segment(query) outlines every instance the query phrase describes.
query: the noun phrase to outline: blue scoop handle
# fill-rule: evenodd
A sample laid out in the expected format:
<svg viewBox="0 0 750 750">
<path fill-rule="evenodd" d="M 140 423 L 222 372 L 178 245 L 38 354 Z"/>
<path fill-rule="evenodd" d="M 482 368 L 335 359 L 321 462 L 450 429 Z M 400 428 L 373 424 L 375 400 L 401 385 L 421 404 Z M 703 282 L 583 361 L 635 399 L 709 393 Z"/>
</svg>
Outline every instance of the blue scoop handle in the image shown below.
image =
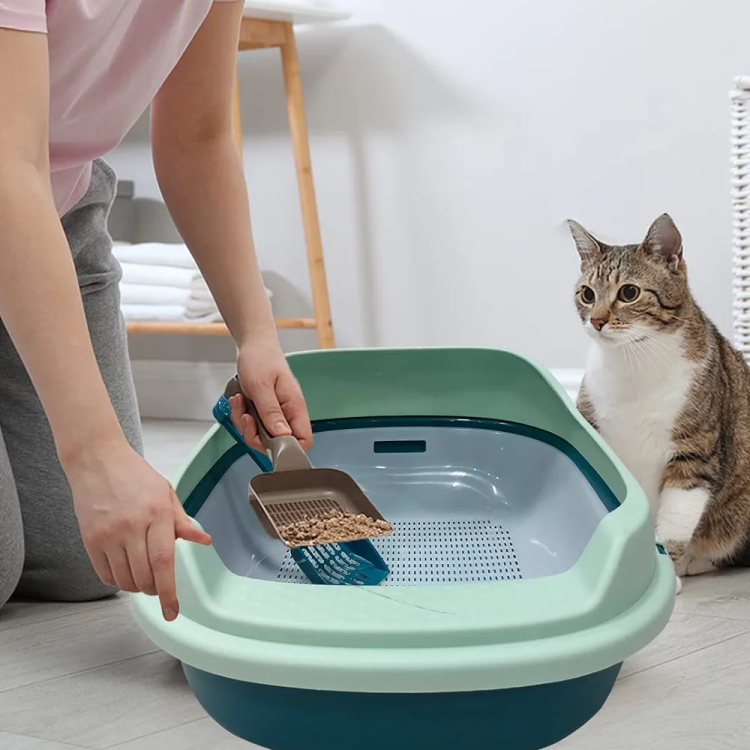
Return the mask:
<svg viewBox="0 0 750 750">
<path fill-rule="evenodd" d="M 245 441 L 243 436 L 235 426 L 231 418 L 231 406 L 228 397 L 222 394 L 213 409 L 213 415 L 217 422 L 228 431 L 235 441 L 243 447 L 250 453 L 256 454 L 257 452 L 250 448 Z"/>
</svg>

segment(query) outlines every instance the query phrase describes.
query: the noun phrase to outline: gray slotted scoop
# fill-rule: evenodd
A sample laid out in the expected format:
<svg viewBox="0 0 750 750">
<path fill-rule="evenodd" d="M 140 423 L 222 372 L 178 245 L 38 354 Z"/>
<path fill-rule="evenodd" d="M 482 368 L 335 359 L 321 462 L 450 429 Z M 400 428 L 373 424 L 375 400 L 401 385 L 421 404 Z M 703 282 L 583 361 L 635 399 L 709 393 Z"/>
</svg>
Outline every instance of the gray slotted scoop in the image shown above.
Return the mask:
<svg viewBox="0 0 750 750">
<path fill-rule="evenodd" d="M 269 536 L 280 539 L 289 549 L 346 543 L 392 534 L 392 527 L 367 497 L 354 479 L 344 471 L 331 468 L 313 468 L 304 450 L 293 436 L 273 437 L 268 433 L 252 401 L 246 398 L 247 411 L 255 420 L 261 441 L 271 458 L 274 471 L 258 474 L 250 480 L 251 504 Z M 339 512 L 354 516 L 363 515 L 375 522 L 383 522 L 386 526 L 379 528 L 374 524 L 355 528 L 346 524 L 338 527 L 335 540 L 317 542 L 313 539 L 287 540 L 282 533 L 283 528 L 303 522 L 316 522 L 323 514 Z M 238 379 L 234 377 L 225 393 L 227 398 L 242 392 Z"/>
</svg>

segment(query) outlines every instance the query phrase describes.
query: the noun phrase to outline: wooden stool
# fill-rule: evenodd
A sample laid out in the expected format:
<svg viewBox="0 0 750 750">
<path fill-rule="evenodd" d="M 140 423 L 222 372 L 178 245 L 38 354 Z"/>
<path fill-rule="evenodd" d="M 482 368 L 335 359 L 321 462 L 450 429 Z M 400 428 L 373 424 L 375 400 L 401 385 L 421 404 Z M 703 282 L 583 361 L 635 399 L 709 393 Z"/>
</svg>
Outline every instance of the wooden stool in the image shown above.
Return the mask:
<svg viewBox="0 0 750 750">
<path fill-rule="evenodd" d="M 239 36 L 239 51 L 262 49 L 275 47 L 280 49 L 285 86 L 289 124 L 293 147 L 312 295 L 314 318 L 276 318 L 277 329 L 316 329 L 320 348 L 333 348 L 335 344 L 315 193 L 313 181 L 308 138 L 294 29 L 295 24 L 314 24 L 346 19 L 349 15 L 288 3 L 278 4 L 270 0 L 264 1 L 247 0 Z M 224 335 L 229 332 L 223 323 L 162 322 L 132 321 L 126 325 L 130 333 L 205 335 Z M 243 148 L 239 85 L 236 77 L 233 110 L 234 134 L 240 154 Z"/>
<path fill-rule="evenodd" d="M 296 23 L 316 23 L 342 19 L 347 15 L 302 6 L 295 9 L 286 4 L 278 8 L 271 2 L 246 2 L 239 38 L 239 51 L 272 48 L 280 48 L 289 123 L 294 155 L 311 287 L 314 318 L 276 320 L 279 327 L 316 329 L 320 348 L 333 348 L 335 344 L 317 207 L 315 194 L 294 27 Z M 238 147 L 242 152 L 242 128 L 240 116 L 240 90 L 236 81 L 234 104 L 234 131 Z"/>
</svg>

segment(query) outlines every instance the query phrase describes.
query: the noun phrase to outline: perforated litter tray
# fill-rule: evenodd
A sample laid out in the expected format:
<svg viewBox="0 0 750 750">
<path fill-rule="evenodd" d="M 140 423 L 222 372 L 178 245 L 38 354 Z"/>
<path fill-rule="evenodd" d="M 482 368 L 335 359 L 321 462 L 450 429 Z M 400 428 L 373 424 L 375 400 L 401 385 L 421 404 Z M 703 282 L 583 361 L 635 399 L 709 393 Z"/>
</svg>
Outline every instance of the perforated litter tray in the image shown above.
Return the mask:
<svg viewBox="0 0 750 750">
<path fill-rule="evenodd" d="M 563 441 L 542 430 L 496 420 L 427 417 L 326 420 L 315 424 L 315 444 L 309 455 L 314 465 L 344 469 L 351 474 L 378 508 L 393 523 L 396 534 L 372 541 L 392 571 L 383 586 L 454 584 L 526 579 L 563 572 L 576 562 L 601 519 L 618 504 L 613 494 L 578 453 Z M 218 554 L 227 567 L 238 575 L 272 581 L 308 582 L 283 544 L 269 537 L 248 504 L 247 489 L 250 478 L 262 469 L 251 457 L 239 458 L 204 500 L 195 498 L 188 508 L 211 534 Z"/>
<path fill-rule="evenodd" d="M 585 723 L 606 701 L 623 660 L 647 644 L 665 626 L 672 609 L 675 585 L 673 565 L 653 539 L 646 496 L 545 371 L 523 357 L 502 351 L 421 349 L 305 353 L 289 358 L 308 400 L 315 431 L 312 464 L 347 470 L 396 529 L 392 536 L 373 540 L 391 572 L 379 587 L 311 586 L 282 543 L 267 536 L 248 501 L 248 482 L 265 464 L 242 450 L 219 427 L 207 434 L 176 486 L 188 513 L 213 536 L 210 549 L 179 542 L 176 561 L 181 614 L 175 623 L 165 624 L 154 599 L 136 596 L 135 615 L 152 640 L 182 661 L 193 691 L 210 715 L 232 732 L 270 750 L 425 748 L 444 750 L 486 744 L 488 733 L 509 750 L 535 750 L 555 743 Z"/>
</svg>

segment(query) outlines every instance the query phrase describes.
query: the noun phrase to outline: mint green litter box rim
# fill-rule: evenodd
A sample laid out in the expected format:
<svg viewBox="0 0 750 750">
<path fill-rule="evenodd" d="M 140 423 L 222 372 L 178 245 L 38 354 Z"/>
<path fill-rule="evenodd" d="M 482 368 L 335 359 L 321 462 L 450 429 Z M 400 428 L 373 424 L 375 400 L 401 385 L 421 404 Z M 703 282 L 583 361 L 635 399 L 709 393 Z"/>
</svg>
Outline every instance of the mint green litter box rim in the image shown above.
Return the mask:
<svg viewBox="0 0 750 750">
<path fill-rule="evenodd" d="M 509 688 L 560 681 L 603 670 L 626 659 L 649 643 L 667 624 L 674 602 L 674 569 L 668 557 L 657 552 L 646 498 L 637 483 L 581 416 L 552 376 L 527 358 L 504 350 L 454 349 L 340 350 L 297 353 L 288 359 L 303 388 L 313 421 L 368 416 L 461 416 L 515 421 L 555 433 L 571 443 L 603 478 L 621 504 L 600 523 L 578 562 L 567 572 L 534 580 L 426 587 L 392 587 L 385 591 L 364 592 L 359 588 L 302 586 L 243 578 L 227 570 L 214 550 L 178 541 L 176 559 L 181 615 L 173 624 L 164 622 L 156 599 L 135 596 L 135 614 L 147 635 L 161 648 L 191 666 L 226 677 L 282 687 L 365 692 L 444 692 Z M 232 448 L 232 440 L 216 427 L 208 433 L 178 479 L 176 489 L 183 502 L 212 467 Z"/>
</svg>

